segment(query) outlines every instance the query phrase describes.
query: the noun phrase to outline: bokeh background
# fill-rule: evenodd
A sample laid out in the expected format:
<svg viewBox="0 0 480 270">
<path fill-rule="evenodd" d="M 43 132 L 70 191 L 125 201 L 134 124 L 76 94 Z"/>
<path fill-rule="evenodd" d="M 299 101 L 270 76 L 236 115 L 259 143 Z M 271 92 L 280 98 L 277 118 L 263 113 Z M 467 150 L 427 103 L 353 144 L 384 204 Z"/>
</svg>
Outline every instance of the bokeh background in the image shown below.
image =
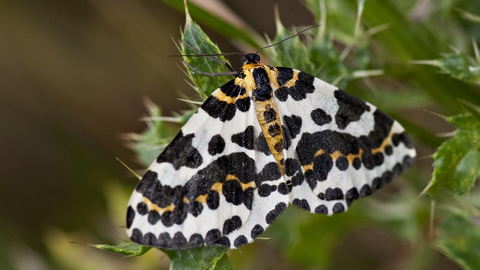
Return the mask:
<svg viewBox="0 0 480 270">
<path fill-rule="evenodd" d="M 143 101 L 147 97 L 160 107 L 165 115 L 190 108 L 177 98 L 184 95 L 196 98 L 196 94 L 186 81 L 179 58 L 168 56 L 179 53 L 175 44 L 180 38 L 180 30 L 186 20 L 183 13 L 158 0 L 79 0 L 73 1 L 51 0 L 0 0 L 0 9 L 0 269 L 136 269 L 168 269 L 168 259 L 160 251 L 151 251 L 144 257 L 124 259 L 119 255 L 67 242 L 98 243 L 118 243 L 128 238 L 117 233 L 123 231 L 125 204 L 137 181 L 116 159 L 117 157 L 135 170 L 142 170 L 121 134 L 144 131 L 145 123 L 139 119 L 147 115 Z M 314 24 L 312 14 L 298 1 L 275 0 L 226 0 L 220 2 L 240 16 L 259 33 L 265 33 L 271 37 L 275 35 L 274 4 L 277 6 L 284 26 Z M 368 230 L 346 236 L 345 242 L 339 243 L 338 250 L 349 249 L 356 243 L 374 241 L 377 245 L 359 251 L 360 256 L 380 256 L 374 266 L 361 266 L 369 269 L 403 269 L 393 267 L 389 262 L 397 263 L 414 252 L 409 246 L 382 232 Z M 279 250 L 264 248 L 256 258 L 266 266 L 278 269 L 302 269 L 298 266 L 284 261 Z M 226 52 L 240 50 L 222 36 L 205 27 L 204 31 Z M 434 269 L 460 269 L 454 264 L 442 256 L 433 259 Z M 427 115 L 423 121 L 439 132 L 452 131 L 450 125 L 437 126 L 438 119 Z M 337 252 L 335 258 L 337 266 L 348 266 L 348 258 Z M 431 161 L 420 161 L 420 165 L 428 172 Z M 432 154 L 432 149 L 425 146 L 420 155 Z M 422 16 L 421 7 L 412 21 Z M 234 66 L 238 68 L 240 61 L 232 59 Z"/>
</svg>

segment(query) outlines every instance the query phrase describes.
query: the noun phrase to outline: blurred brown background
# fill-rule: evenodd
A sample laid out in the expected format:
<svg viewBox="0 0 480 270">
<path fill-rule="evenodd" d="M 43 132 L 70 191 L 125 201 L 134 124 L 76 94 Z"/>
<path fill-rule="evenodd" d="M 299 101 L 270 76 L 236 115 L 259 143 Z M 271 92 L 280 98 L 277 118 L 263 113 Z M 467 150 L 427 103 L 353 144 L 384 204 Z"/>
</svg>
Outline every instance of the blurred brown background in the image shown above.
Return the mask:
<svg viewBox="0 0 480 270">
<path fill-rule="evenodd" d="M 44 234 L 53 228 L 68 232 L 83 231 L 96 236 L 99 240 L 112 243 L 113 239 L 102 229 L 107 221 L 104 191 L 109 182 L 116 182 L 133 189 L 137 181 L 114 158 L 119 158 L 135 169 L 142 168 L 135 162 L 133 152 L 126 148 L 119 134 L 131 132 L 141 132 L 146 125 L 138 119 L 146 114 L 142 99 L 148 97 L 161 107 L 165 114 L 188 108 L 186 104 L 177 100 L 179 92 L 197 98 L 196 94 L 187 84 L 178 59 L 167 57 L 178 52 L 173 41 L 180 39 L 180 29 L 184 23 L 184 15 L 157 0 L 79 0 L 73 1 L 49 0 L 2 0 L 0 4 L 0 160 L 1 167 L 0 194 L 0 258 L 7 258 L 15 246 L 29 246 L 36 251 L 43 251 Z M 277 2 L 282 20 L 286 26 L 312 24 L 314 19 L 298 1 L 238 1 L 223 1 L 261 33 L 274 34 L 273 6 Z M 216 41 L 224 52 L 237 50 L 226 40 L 204 27 L 205 31 Z"/>
</svg>

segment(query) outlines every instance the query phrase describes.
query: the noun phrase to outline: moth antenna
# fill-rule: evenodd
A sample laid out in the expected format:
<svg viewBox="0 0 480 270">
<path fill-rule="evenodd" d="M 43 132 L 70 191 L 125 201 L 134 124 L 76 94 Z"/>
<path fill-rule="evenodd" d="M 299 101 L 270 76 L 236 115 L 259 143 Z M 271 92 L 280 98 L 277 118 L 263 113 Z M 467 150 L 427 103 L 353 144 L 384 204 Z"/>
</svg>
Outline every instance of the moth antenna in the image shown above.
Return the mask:
<svg viewBox="0 0 480 270">
<path fill-rule="evenodd" d="M 190 57 L 207 57 L 207 59 L 211 60 L 211 61 L 219 63 L 227 67 L 230 71 L 234 72 L 235 71 L 231 65 L 228 62 L 217 59 L 212 57 L 213 56 L 217 56 L 234 55 L 234 54 L 243 56 L 244 55 L 238 52 L 234 52 L 218 54 L 204 54 L 200 51 L 199 51 L 195 48 L 186 42 L 182 40 L 182 44 L 186 45 L 187 47 L 197 53 L 199 54 L 195 55 L 181 55 L 183 54 L 177 55 L 171 55 L 167 57 L 181 57 L 185 56 Z"/>
<path fill-rule="evenodd" d="M 281 40 L 273 44 L 268 45 L 261 48 L 257 51 L 254 53 L 257 54 L 262 50 L 267 48 L 272 47 L 281 43 L 287 40 L 295 37 L 298 36 L 303 33 L 313 28 L 321 26 L 319 25 L 321 24 L 318 24 L 311 26 L 304 29 L 296 34 Z"/>
<path fill-rule="evenodd" d="M 191 65 L 184 61 L 182 61 L 182 63 L 190 68 L 190 69 L 199 74 L 215 77 L 219 76 L 228 75 L 238 75 L 238 72 L 234 71 L 229 72 L 217 73 L 210 73 L 201 71 L 191 66 Z"/>
</svg>

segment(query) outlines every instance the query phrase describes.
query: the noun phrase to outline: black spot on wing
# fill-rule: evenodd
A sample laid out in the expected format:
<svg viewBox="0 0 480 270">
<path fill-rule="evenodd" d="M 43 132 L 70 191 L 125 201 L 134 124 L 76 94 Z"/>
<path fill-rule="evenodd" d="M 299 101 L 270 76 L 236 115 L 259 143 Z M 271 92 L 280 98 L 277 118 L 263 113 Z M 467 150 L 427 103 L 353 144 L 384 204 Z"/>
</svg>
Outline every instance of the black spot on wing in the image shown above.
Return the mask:
<svg viewBox="0 0 480 270">
<path fill-rule="evenodd" d="M 302 200 L 298 199 L 294 199 L 292 203 L 302 209 L 310 212 L 310 206 L 307 200 L 303 199 Z"/>
<path fill-rule="evenodd" d="M 271 151 L 270 150 L 267 142 L 262 132 L 261 131 L 259 135 L 257 138 L 257 150 L 264 154 L 268 156 L 271 155 Z"/>
<path fill-rule="evenodd" d="M 318 206 L 315 209 L 315 213 L 318 214 L 328 214 L 328 208 L 324 205 L 323 204 Z"/>
<path fill-rule="evenodd" d="M 264 228 L 260 225 L 258 224 L 256 225 L 255 225 L 253 229 L 251 231 L 251 238 L 254 239 L 258 237 L 258 236 L 264 232 Z"/>
<path fill-rule="evenodd" d="M 287 186 L 287 183 L 284 182 L 278 185 L 278 192 L 283 195 L 287 195 L 291 190 L 291 186 Z M 290 183 L 291 183 L 291 181 L 287 182 Z"/>
<path fill-rule="evenodd" d="M 259 173 L 257 178 L 256 179 L 256 186 L 260 186 L 263 182 L 268 181 L 272 181 L 280 179 L 281 175 L 278 165 L 276 162 L 271 162 L 267 164 L 263 167 L 263 168 Z"/>
<path fill-rule="evenodd" d="M 282 139 L 283 149 L 288 150 L 291 145 L 291 136 L 288 130 L 285 126 L 282 125 L 283 137 Z"/>
<path fill-rule="evenodd" d="M 302 127 L 302 121 L 301 117 L 294 115 L 290 116 L 284 116 L 284 119 L 290 134 L 291 138 L 293 139 L 299 134 Z"/>
<path fill-rule="evenodd" d="M 257 191 L 260 197 L 266 197 L 270 196 L 271 193 L 277 190 L 277 186 L 273 185 L 264 184 L 260 185 Z"/>
<path fill-rule="evenodd" d="M 398 146 L 400 142 L 404 142 L 402 143 L 408 148 L 412 149 L 414 148 L 413 144 L 410 139 L 406 133 L 407 132 L 401 132 L 403 133 L 395 134 L 392 137 L 392 142 L 394 146 Z"/>
<path fill-rule="evenodd" d="M 187 245 L 189 247 L 196 247 L 204 245 L 204 243 L 205 243 L 203 238 L 201 234 L 196 233 L 191 235 L 189 241 Z"/>
<path fill-rule="evenodd" d="M 298 78 L 294 86 L 290 87 L 283 86 L 283 84 L 279 84 L 280 86 L 275 92 L 275 96 L 282 102 L 287 100 L 290 95 L 294 100 L 298 101 L 302 100 L 306 98 L 307 94 L 314 92 L 315 88 L 313 84 L 315 78 L 307 73 L 299 72 Z"/>
<path fill-rule="evenodd" d="M 337 125 L 340 129 L 345 129 L 351 122 L 358 121 L 363 113 L 370 110 L 369 106 L 363 101 L 353 96 L 342 90 L 338 89 L 334 93 L 335 98 L 337 99 L 337 103 L 339 108 L 335 116 L 335 120 Z"/>
<path fill-rule="evenodd" d="M 189 168 L 195 168 L 199 167 L 203 163 L 203 159 L 201 155 L 196 148 L 192 146 L 192 141 L 195 136 L 194 134 L 189 134 L 184 136 L 181 130 L 177 135 L 172 141 L 159 156 L 156 161 L 159 163 L 167 162 L 172 164 L 176 170 L 180 169 L 183 165 Z"/>
<path fill-rule="evenodd" d="M 367 184 L 365 184 L 360 190 L 359 195 L 360 197 L 364 197 L 372 194 L 372 191 L 369 185 Z"/>
<path fill-rule="evenodd" d="M 345 211 L 345 207 L 342 203 L 338 202 L 340 203 L 336 203 L 333 208 L 332 211 L 333 209 L 333 213 L 340 213 Z"/>
<path fill-rule="evenodd" d="M 171 238 L 170 234 L 165 232 L 166 233 L 161 233 L 158 238 L 155 244 L 155 246 L 163 247 L 168 248 L 173 248 L 172 238 Z M 147 233 L 148 234 L 144 236 L 146 236 L 149 234 Z"/>
<path fill-rule="evenodd" d="M 254 128 L 253 126 L 249 126 L 244 130 L 246 131 L 242 132 L 232 135 L 231 140 L 235 143 L 242 147 L 245 147 L 246 149 L 253 150 L 254 148 Z"/>
<path fill-rule="evenodd" d="M 244 97 L 246 98 L 237 99 L 235 103 L 235 107 L 242 112 L 247 112 L 250 108 L 251 102 L 251 98 L 249 97 Z"/>
<path fill-rule="evenodd" d="M 136 208 L 138 213 L 141 215 L 146 215 L 148 213 L 149 209 L 147 205 L 143 202 L 139 202 L 141 203 L 138 203 Z"/>
<path fill-rule="evenodd" d="M 344 156 L 340 156 L 340 157 L 336 159 L 335 164 L 338 169 L 342 171 L 344 171 L 348 169 L 349 163 L 346 157 Z"/>
<path fill-rule="evenodd" d="M 222 122 L 229 121 L 234 117 L 236 112 L 236 108 L 235 104 L 228 103 L 224 101 L 222 101 L 218 99 L 214 96 L 212 95 L 202 104 L 201 109 L 202 109 L 212 117 L 215 118 L 219 118 Z"/>
<path fill-rule="evenodd" d="M 321 126 L 329 123 L 332 121 L 332 117 L 323 110 L 319 108 L 314 110 L 311 113 L 311 117 L 312 119 L 316 124 Z"/>
<path fill-rule="evenodd" d="M 199 215 L 200 215 L 204 208 L 202 203 L 198 201 L 194 201 L 189 204 L 189 213 L 196 217 Z"/>
<path fill-rule="evenodd" d="M 242 221 L 240 217 L 235 215 L 231 218 L 226 220 L 223 225 L 223 235 L 227 235 L 234 231 L 242 226 Z"/>
<path fill-rule="evenodd" d="M 225 148 L 225 142 L 221 135 L 216 135 L 212 137 L 208 145 L 208 150 L 209 154 L 213 156 L 217 154 L 219 154 L 223 152 Z"/>
<path fill-rule="evenodd" d="M 219 246 L 230 247 L 230 245 L 231 245 L 229 240 L 226 236 L 222 236 L 221 231 L 217 229 L 213 229 L 209 231 L 208 231 L 205 238 L 205 244 L 209 246 Z"/>
<path fill-rule="evenodd" d="M 235 80 L 230 80 L 230 81 L 220 87 L 220 91 L 224 93 L 227 97 L 237 97 L 246 93 L 246 90 L 242 87 L 236 84 L 235 85 Z"/>
<path fill-rule="evenodd" d="M 279 86 L 282 86 L 293 78 L 294 71 L 290 68 L 278 67 L 280 68 L 277 68 L 278 75 L 277 76 L 277 82 Z"/>
<path fill-rule="evenodd" d="M 354 200 L 358 199 L 360 196 L 358 191 L 357 188 L 353 187 L 346 192 L 345 197 L 347 205 L 348 206 L 350 206 L 353 201 Z"/>
<path fill-rule="evenodd" d="M 241 235 L 237 237 L 234 241 L 234 246 L 237 248 L 242 246 L 248 243 L 248 239 L 243 235 Z"/>
<path fill-rule="evenodd" d="M 220 195 L 217 191 L 211 190 L 207 193 L 207 198 L 206 203 L 209 208 L 209 209 L 214 210 L 218 209 L 218 208 L 220 204 Z"/>
<path fill-rule="evenodd" d="M 328 175 L 331 170 L 333 166 L 333 160 L 330 155 L 326 154 L 322 154 L 314 158 L 313 174 L 313 178 L 318 181 L 323 181 L 327 179 Z"/>
<path fill-rule="evenodd" d="M 327 188 L 327 190 L 325 192 L 325 198 L 327 201 L 336 200 L 342 200 L 344 197 L 342 190 L 340 188 L 336 188 L 332 189 L 333 188 Z"/>
<path fill-rule="evenodd" d="M 273 210 L 270 211 L 266 216 L 266 220 L 267 224 L 271 224 L 276 218 L 277 217 L 284 211 L 287 205 L 286 204 L 282 202 L 283 203 L 278 203 Z"/>
<path fill-rule="evenodd" d="M 362 140 L 365 144 L 369 144 L 368 147 L 376 148 L 380 147 L 383 142 L 385 138 L 387 138 L 391 130 L 394 123 L 394 120 L 387 115 L 381 111 L 377 109 L 373 114 L 374 118 L 374 128 L 368 135 L 368 139 L 364 139 Z"/>
<path fill-rule="evenodd" d="M 172 246 L 181 247 L 185 247 L 188 242 L 187 240 L 181 232 L 176 232 L 178 233 L 175 233 L 173 238 L 172 241 Z"/>
<path fill-rule="evenodd" d="M 135 217 L 135 210 L 130 206 L 128 206 L 127 210 L 126 223 L 127 229 L 130 229 L 131 226 Z"/>
<path fill-rule="evenodd" d="M 298 161 L 298 160 L 291 158 L 287 158 L 285 164 L 285 173 L 287 176 L 291 176 L 295 175 L 299 170 L 300 172 L 300 165 Z"/>
</svg>

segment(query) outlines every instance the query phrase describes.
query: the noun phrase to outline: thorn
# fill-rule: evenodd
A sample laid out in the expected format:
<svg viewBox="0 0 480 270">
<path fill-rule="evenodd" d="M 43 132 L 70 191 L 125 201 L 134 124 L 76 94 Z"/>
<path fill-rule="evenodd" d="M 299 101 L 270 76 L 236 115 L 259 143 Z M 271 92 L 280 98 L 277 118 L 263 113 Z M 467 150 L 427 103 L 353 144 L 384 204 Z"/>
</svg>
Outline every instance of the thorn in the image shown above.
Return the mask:
<svg viewBox="0 0 480 270">
<path fill-rule="evenodd" d="M 136 177 L 137 177 L 139 181 L 140 179 L 141 181 L 142 177 L 129 167 L 122 161 L 117 157 L 116 156 L 117 161 L 118 161 L 128 170 Z"/>
</svg>

